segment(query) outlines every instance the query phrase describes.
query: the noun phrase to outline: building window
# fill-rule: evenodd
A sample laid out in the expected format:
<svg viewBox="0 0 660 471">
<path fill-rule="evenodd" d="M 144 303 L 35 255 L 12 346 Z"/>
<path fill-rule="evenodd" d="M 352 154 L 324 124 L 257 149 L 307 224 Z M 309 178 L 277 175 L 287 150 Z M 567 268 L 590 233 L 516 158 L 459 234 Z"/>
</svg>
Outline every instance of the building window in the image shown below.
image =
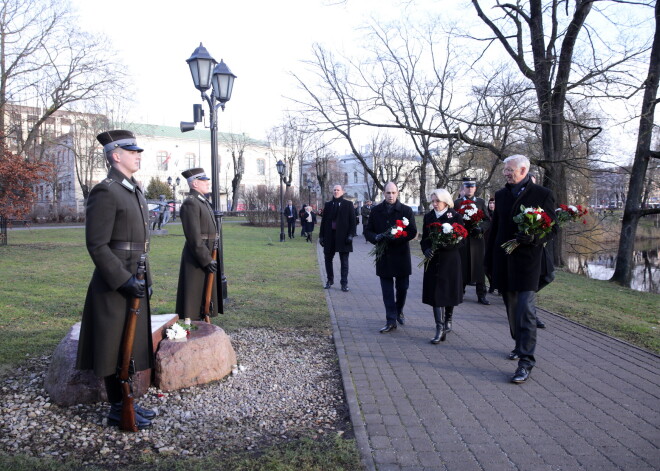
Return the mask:
<svg viewBox="0 0 660 471">
<path fill-rule="evenodd" d="M 165 171 L 167 171 L 170 158 L 170 155 L 165 151 L 158 151 L 157 154 L 157 160 L 158 170 Z"/>
<path fill-rule="evenodd" d="M 348 173 L 344 173 L 344 185 L 348 185 Z"/>
<path fill-rule="evenodd" d="M 357 184 L 358 182 L 358 173 L 356 170 L 354 173 L 354 183 Z"/>
<path fill-rule="evenodd" d="M 265 160 L 263 159 L 258 159 L 256 160 L 257 168 L 257 175 L 265 175 Z"/>
<path fill-rule="evenodd" d="M 184 156 L 184 161 L 187 169 L 194 168 L 196 167 L 196 157 L 195 153 L 186 153 Z"/>
</svg>

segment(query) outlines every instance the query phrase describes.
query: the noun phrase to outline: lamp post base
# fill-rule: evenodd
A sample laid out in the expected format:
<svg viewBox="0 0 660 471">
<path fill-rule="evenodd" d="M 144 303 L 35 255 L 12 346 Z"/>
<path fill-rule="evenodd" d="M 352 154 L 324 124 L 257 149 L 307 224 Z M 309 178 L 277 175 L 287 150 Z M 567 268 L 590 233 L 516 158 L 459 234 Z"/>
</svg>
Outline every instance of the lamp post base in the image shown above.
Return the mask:
<svg viewBox="0 0 660 471">
<path fill-rule="evenodd" d="M 280 242 L 284 242 L 285 240 L 285 235 L 282 231 L 280 234 Z"/>
</svg>

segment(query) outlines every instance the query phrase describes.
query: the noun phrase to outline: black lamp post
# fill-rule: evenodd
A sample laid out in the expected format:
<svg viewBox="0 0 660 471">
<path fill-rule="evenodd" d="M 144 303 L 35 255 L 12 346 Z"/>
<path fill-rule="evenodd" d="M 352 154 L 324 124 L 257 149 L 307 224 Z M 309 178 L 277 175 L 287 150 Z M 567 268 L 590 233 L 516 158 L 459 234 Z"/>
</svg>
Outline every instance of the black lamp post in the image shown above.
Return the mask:
<svg viewBox="0 0 660 471">
<path fill-rule="evenodd" d="M 283 178 L 285 173 L 286 167 L 285 163 L 280 159 L 276 164 L 277 171 L 280 177 L 280 217 L 281 223 L 280 242 L 285 242 L 284 223 L 283 198 Z"/>
<path fill-rule="evenodd" d="M 311 180 L 307 180 L 308 196 L 308 205 L 311 206 L 311 193 L 313 185 Z"/>
<path fill-rule="evenodd" d="M 222 60 L 218 64 L 200 42 L 200 45 L 186 61 L 189 65 L 194 85 L 201 93 L 201 97 L 209 106 L 211 141 L 212 204 L 219 238 L 218 253 L 218 260 L 219 276 L 217 277 L 219 293 L 222 293 L 222 299 L 227 299 L 227 282 L 224 272 L 222 232 L 222 219 L 223 215 L 220 204 L 219 185 L 219 167 L 217 147 L 217 111 L 219 107 L 224 111 L 226 102 L 230 100 L 234 81 L 236 77 Z M 181 122 L 180 129 L 184 132 L 194 129 L 196 123 L 202 121 L 201 105 L 194 105 L 194 123 Z M 220 303 L 219 312 L 224 312 L 223 304 Z M 206 93 L 212 87 L 211 97 Z"/>
<path fill-rule="evenodd" d="M 173 189 L 173 214 L 172 221 L 176 221 L 176 189 L 180 184 L 180 177 L 177 177 L 173 184 L 172 177 L 168 177 L 167 182 Z"/>
</svg>

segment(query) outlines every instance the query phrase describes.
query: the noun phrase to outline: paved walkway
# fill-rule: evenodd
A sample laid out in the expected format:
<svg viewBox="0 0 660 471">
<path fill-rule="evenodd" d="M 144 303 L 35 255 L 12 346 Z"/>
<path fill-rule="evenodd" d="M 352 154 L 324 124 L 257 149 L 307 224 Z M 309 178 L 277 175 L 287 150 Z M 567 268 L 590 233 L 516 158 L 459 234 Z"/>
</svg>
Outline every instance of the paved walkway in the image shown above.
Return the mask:
<svg viewBox="0 0 660 471">
<path fill-rule="evenodd" d="M 362 235 L 354 240 L 354 252 L 350 255 L 349 293 L 340 292 L 338 282 L 326 293 L 345 390 L 363 464 L 367 470 L 654 470 L 660 469 L 660 357 L 589 329 L 555 314 L 539 311 L 548 328 L 539 332 L 536 366 L 526 384 L 516 385 L 508 382 L 517 364 L 505 358 L 513 346 L 501 297 L 490 296 L 492 306 L 477 305 L 474 287 L 468 287 L 465 302 L 455 309 L 452 331 L 445 342 L 435 346 L 428 342 L 435 332 L 431 308 L 421 303 L 421 269 L 414 269 L 405 309 L 406 325 L 389 334 L 378 334 L 386 319 L 377 276 Z M 321 278 L 325 283 L 322 249 L 318 247 Z M 339 261 L 335 256 L 335 274 L 339 274 Z"/>
</svg>

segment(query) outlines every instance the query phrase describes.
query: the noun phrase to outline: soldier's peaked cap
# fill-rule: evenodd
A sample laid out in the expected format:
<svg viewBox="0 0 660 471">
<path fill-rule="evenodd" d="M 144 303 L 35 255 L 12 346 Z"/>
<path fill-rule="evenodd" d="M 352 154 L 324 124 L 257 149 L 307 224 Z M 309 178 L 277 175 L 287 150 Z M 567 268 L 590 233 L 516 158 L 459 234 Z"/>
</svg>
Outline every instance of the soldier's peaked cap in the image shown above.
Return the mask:
<svg viewBox="0 0 660 471">
<path fill-rule="evenodd" d="M 463 185 L 466 186 L 476 186 L 476 181 L 471 177 L 463 177 Z"/>
<path fill-rule="evenodd" d="M 190 182 L 196 179 L 203 180 L 211 180 L 206 174 L 203 168 L 193 168 L 183 171 L 181 175 L 185 178 Z"/>
<path fill-rule="evenodd" d="M 97 135 L 97 139 L 103 147 L 105 152 L 111 151 L 117 148 L 121 148 L 126 150 L 130 150 L 139 152 L 143 152 L 144 149 L 138 146 L 135 135 L 131 131 L 125 130 L 109 130 Z"/>
</svg>

